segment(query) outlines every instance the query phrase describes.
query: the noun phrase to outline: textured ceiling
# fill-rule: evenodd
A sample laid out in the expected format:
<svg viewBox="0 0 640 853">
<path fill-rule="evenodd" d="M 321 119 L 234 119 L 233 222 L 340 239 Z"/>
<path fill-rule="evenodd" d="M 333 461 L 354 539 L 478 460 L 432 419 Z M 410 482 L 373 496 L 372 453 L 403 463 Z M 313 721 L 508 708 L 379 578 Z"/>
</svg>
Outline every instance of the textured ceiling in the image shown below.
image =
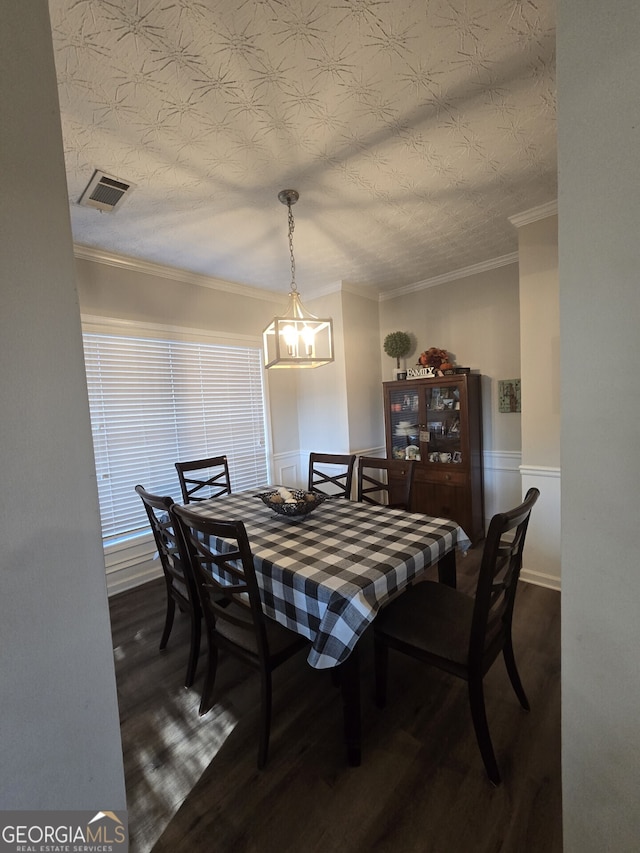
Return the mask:
<svg viewBox="0 0 640 853">
<path fill-rule="evenodd" d="M 287 241 L 287 210 L 276 200 L 279 189 L 292 187 L 301 193 L 294 210 L 297 283 L 303 296 L 337 281 L 377 291 L 389 291 L 515 252 L 518 236 L 507 218 L 556 199 L 555 31 L 554 0 L 50 0 L 73 234 L 76 243 L 246 284 L 287 292 L 290 277 Z M 129 198 L 114 213 L 102 213 L 76 204 L 96 168 L 136 185 Z"/>
</svg>

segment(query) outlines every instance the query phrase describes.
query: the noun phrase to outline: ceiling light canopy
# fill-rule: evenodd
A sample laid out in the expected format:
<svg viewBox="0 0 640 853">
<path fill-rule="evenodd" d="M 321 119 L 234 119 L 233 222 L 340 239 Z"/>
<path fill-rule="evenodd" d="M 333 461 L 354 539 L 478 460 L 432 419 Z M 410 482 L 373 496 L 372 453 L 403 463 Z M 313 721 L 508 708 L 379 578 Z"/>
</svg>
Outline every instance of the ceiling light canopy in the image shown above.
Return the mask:
<svg viewBox="0 0 640 853">
<path fill-rule="evenodd" d="M 334 361 L 332 319 L 321 319 L 310 313 L 301 303 L 295 279 L 295 262 L 293 250 L 294 219 L 291 207 L 300 199 L 297 190 L 289 189 L 280 191 L 277 198 L 288 207 L 288 233 L 291 268 L 291 281 L 288 304 L 283 316 L 276 316 L 263 333 L 265 368 L 317 367 Z"/>
</svg>

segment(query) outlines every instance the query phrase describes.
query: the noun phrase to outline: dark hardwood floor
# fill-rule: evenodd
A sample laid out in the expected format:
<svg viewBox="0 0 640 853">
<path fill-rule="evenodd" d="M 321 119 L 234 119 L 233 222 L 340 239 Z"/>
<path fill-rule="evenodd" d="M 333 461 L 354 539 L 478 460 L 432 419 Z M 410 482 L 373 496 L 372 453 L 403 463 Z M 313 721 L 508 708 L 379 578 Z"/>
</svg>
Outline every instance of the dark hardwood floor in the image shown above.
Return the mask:
<svg viewBox="0 0 640 853">
<path fill-rule="evenodd" d="M 387 708 L 382 711 L 374 706 L 371 636 L 362 638 L 363 763 L 359 768 L 347 767 L 343 743 L 340 691 L 333 686 L 329 672 L 310 669 L 303 653 L 278 669 L 274 676 L 274 703 L 269 762 L 263 771 L 257 771 L 258 676 L 233 658 L 224 658 L 220 663 L 216 706 L 202 718 L 198 714 L 206 641 L 193 689 L 183 688 L 189 643 L 188 618 L 178 613 L 167 650 L 158 652 L 165 610 L 164 583 L 159 580 L 112 598 L 110 603 L 128 803 L 132 853 L 246 853 L 477 853 L 555 853 L 562 850 L 560 753 L 560 597 L 558 592 L 520 583 L 514 621 L 514 645 L 522 679 L 533 710 L 523 713 L 510 686 L 502 660 L 498 660 L 486 678 L 487 715 L 504 784 L 494 789 L 486 777 L 471 725 L 465 683 L 391 652 Z M 459 586 L 469 590 L 480 554 L 475 548 L 465 559 L 458 558 Z"/>
</svg>

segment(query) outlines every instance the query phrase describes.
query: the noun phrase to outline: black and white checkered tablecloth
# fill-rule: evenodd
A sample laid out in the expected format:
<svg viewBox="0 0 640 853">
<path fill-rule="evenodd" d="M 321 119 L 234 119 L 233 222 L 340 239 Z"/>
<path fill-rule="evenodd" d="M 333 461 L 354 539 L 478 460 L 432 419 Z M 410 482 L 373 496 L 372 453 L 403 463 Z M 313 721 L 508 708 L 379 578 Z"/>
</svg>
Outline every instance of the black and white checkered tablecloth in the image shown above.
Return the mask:
<svg viewBox="0 0 640 853">
<path fill-rule="evenodd" d="M 308 663 L 315 668 L 332 667 L 344 661 L 382 604 L 452 549 L 468 550 L 470 542 L 464 531 L 453 521 L 341 499 L 329 500 L 321 504 L 309 515 L 299 520 L 291 520 L 274 513 L 251 490 L 189 505 L 190 510 L 220 520 L 240 520 L 244 522 L 251 547 L 265 612 L 281 624 L 312 640 Z"/>
</svg>

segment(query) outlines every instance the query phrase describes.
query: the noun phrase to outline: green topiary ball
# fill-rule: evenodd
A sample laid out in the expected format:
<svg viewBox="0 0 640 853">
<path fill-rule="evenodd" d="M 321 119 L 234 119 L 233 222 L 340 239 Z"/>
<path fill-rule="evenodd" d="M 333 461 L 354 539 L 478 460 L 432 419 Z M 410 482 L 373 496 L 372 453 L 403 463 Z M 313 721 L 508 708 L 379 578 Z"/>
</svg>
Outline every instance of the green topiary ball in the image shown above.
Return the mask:
<svg viewBox="0 0 640 853">
<path fill-rule="evenodd" d="M 386 354 L 397 360 L 397 367 L 400 368 L 400 359 L 408 354 L 411 349 L 411 338 L 406 332 L 396 331 L 387 335 L 384 340 L 383 347 Z"/>
</svg>

